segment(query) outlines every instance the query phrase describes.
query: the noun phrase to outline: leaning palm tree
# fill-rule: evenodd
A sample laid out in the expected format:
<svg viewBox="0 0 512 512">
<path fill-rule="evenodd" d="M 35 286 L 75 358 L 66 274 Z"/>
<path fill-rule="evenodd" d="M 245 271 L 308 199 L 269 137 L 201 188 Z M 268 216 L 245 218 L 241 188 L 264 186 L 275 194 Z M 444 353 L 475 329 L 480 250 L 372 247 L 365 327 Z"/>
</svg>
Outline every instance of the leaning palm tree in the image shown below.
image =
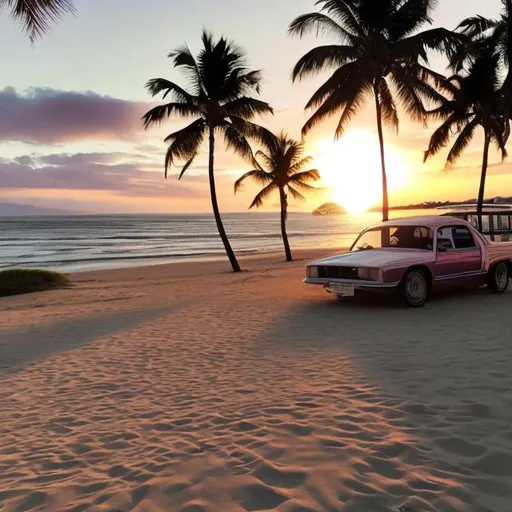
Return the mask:
<svg viewBox="0 0 512 512">
<path fill-rule="evenodd" d="M 336 138 L 341 136 L 352 118 L 358 111 L 368 97 L 373 97 L 375 103 L 377 127 L 380 147 L 382 175 L 382 208 L 383 220 L 387 220 L 389 210 L 383 129 L 384 122 L 397 130 L 399 122 L 396 104 L 401 104 L 409 116 L 415 120 L 424 121 L 426 113 L 425 101 L 437 105 L 440 100 L 438 88 L 444 86 L 444 77 L 428 68 L 427 51 L 433 50 L 452 54 L 463 36 L 442 28 L 436 28 L 418 32 L 421 27 L 432 22 L 430 16 L 436 0 L 317 0 L 316 4 L 321 5 L 320 11 L 298 16 L 290 26 L 289 33 L 301 36 L 313 31 L 317 34 L 328 33 L 336 37 L 339 43 L 316 47 L 301 58 L 293 69 L 293 79 L 297 80 L 327 70 L 334 70 L 333 75 L 313 94 L 305 109 L 316 109 L 303 128 L 303 134 L 334 114 L 342 112 L 335 133 Z"/>
<path fill-rule="evenodd" d="M 40 37 L 48 32 L 53 24 L 60 20 L 63 15 L 69 13 L 74 13 L 75 9 L 71 0 L 0 0 L 0 8 L 7 8 L 11 17 L 22 24 L 24 30 L 29 36 L 32 41 Z"/>
<path fill-rule="evenodd" d="M 191 124 L 167 136 L 165 141 L 169 144 L 165 159 L 165 176 L 178 159 L 185 161 L 178 178 L 179 180 L 191 166 L 198 154 L 205 138 L 209 140 L 209 156 L 208 171 L 211 201 L 216 224 L 225 249 L 234 272 L 239 272 L 241 269 L 227 236 L 221 219 L 217 198 L 214 169 L 215 135 L 222 134 L 227 147 L 233 150 L 242 157 L 252 162 L 254 158 L 247 138 L 264 141 L 268 132 L 259 126 L 249 121 L 257 115 L 273 112 L 272 108 L 266 103 L 248 96 L 254 92 L 258 93 L 261 76 L 260 71 L 251 71 L 247 67 L 243 51 L 222 37 L 215 43 L 209 33 L 203 31 L 202 38 L 203 47 L 196 59 L 186 45 L 168 54 L 174 60 L 174 66 L 180 68 L 189 79 L 189 90 L 185 89 L 173 82 L 162 78 L 150 79 L 146 86 L 149 92 L 153 97 L 163 92 L 163 98 L 171 97 L 171 102 L 153 108 L 143 116 L 144 127 L 159 123 L 171 116 L 183 118 L 196 118 Z"/>
<path fill-rule="evenodd" d="M 439 107 L 431 112 L 430 115 L 443 121 L 433 134 L 424 158 L 426 160 L 436 154 L 448 145 L 452 134 L 456 134 L 456 138 L 447 156 L 447 165 L 454 164 L 462 154 L 471 141 L 478 127 L 482 128 L 484 132 L 484 141 L 481 174 L 477 208 L 478 222 L 478 229 L 482 231 L 482 213 L 490 146 L 493 142 L 504 159 L 507 155 L 506 146 L 510 133 L 510 123 L 504 107 L 504 98 L 500 91 L 499 66 L 500 55 L 487 47 L 472 63 L 466 74 L 462 75 L 456 75 L 449 80 L 453 87 L 451 96 Z"/>
<path fill-rule="evenodd" d="M 294 199 L 305 200 L 304 196 L 299 190 L 307 192 L 316 189 L 307 182 L 320 180 L 319 172 L 315 169 L 303 170 L 312 161 L 311 157 L 303 157 L 304 144 L 289 138 L 284 132 L 279 135 L 267 138 L 264 150 L 256 152 L 256 160 L 257 168 L 246 173 L 234 183 L 235 193 L 242 188 L 244 181 L 250 178 L 264 187 L 255 197 L 249 208 L 260 208 L 266 199 L 275 191 L 279 192 L 281 215 L 281 232 L 287 261 L 292 261 L 292 256 L 286 229 L 286 224 L 288 209 L 288 192 Z"/>
</svg>

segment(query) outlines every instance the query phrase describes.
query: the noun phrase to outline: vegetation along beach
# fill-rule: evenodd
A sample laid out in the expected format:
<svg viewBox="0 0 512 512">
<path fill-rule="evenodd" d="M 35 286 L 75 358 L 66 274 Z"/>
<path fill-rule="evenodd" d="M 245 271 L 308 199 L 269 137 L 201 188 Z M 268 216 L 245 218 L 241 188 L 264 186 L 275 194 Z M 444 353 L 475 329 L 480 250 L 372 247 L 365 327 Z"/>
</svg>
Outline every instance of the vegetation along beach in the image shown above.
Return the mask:
<svg viewBox="0 0 512 512">
<path fill-rule="evenodd" d="M 170 2 L 163 0 L 0 0 L 3 77 L 0 97 L 0 512 L 510 512 L 512 508 L 512 347 L 508 316 L 512 301 L 508 288 L 512 257 L 492 267 L 510 248 L 512 191 L 507 153 L 512 115 L 512 0 L 299 0 L 295 2 Z M 410 266 L 430 300 L 422 308 L 404 307 L 394 294 L 325 294 L 302 280 L 334 279 L 324 288 L 338 290 L 357 279 L 382 289 L 391 270 L 386 250 L 407 258 L 430 250 L 433 263 L 443 258 L 447 269 L 438 280 L 477 276 L 488 285 L 431 295 L 436 278 L 426 267 Z M 373 268 L 328 267 L 348 250 L 375 261 Z M 376 243 L 353 244 L 363 229 L 386 220 Z M 426 216 L 460 215 L 432 232 Z M 405 275 L 396 279 L 396 291 L 413 297 L 418 285 L 409 290 Z M 477 264 L 488 262 L 488 268 L 473 269 L 471 255 L 479 251 Z M 405 231 L 416 245 L 400 246 Z M 406 215 L 420 220 L 399 224 Z"/>
</svg>

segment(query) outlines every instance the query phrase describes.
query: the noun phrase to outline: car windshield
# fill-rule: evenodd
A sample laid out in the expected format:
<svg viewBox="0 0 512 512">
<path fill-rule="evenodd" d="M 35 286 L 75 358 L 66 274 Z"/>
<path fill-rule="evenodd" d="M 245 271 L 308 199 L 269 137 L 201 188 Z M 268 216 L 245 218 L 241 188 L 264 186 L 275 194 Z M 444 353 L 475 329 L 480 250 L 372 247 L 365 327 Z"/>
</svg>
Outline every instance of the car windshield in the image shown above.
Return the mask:
<svg viewBox="0 0 512 512">
<path fill-rule="evenodd" d="M 373 228 L 366 231 L 361 234 L 351 248 L 351 252 L 382 248 L 395 248 L 406 249 L 433 250 L 433 243 L 432 230 L 428 227 L 409 225 L 403 225 L 401 226 L 389 226 Z"/>
</svg>

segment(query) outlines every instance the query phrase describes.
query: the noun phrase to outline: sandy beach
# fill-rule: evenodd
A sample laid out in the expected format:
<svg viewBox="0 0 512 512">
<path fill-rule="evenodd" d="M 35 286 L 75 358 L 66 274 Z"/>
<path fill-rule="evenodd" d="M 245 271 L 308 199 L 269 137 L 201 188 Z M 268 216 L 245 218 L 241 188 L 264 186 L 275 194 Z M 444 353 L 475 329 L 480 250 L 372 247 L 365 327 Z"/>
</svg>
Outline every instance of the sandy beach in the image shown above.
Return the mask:
<svg viewBox="0 0 512 512">
<path fill-rule="evenodd" d="M 499 297 L 484 289 L 434 298 L 422 309 L 412 310 L 384 300 L 374 304 L 355 302 L 339 303 L 320 288 L 303 285 L 304 260 L 320 254 L 301 252 L 296 262 L 286 265 L 278 255 L 242 259 L 246 272 L 234 276 L 226 263 L 181 264 L 76 274 L 70 289 L 0 299 L 0 511 L 246 512 L 255 511 L 305 512 L 410 512 L 447 511 L 510 512 L 512 508 L 512 391 L 511 292 Z"/>
</svg>

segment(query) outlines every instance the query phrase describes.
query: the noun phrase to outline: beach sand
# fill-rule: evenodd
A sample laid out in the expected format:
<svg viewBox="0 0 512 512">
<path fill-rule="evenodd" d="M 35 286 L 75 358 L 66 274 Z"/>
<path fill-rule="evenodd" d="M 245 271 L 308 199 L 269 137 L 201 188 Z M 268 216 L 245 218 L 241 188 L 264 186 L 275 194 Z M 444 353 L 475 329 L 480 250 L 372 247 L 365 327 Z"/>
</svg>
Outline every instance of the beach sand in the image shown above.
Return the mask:
<svg viewBox="0 0 512 512">
<path fill-rule="evenodd" d="M 247 273 L 231 274 L 226 263 L 183 264 L 76 274 L 71 289 L 0 299 L 0 511 L 58 511 L 237 512 L 273 510 L 281 512 L 337 512 L 512 511 L 512 489 L 512 292 L 497 296 L 484 289 L 434 298 L 422 309 L 411 310 L 390 302 L 337 302 L 320 288 L 303 285 L 304 261 L 285 264 L 280 255 L 243 259 Z"/>
</svg>

